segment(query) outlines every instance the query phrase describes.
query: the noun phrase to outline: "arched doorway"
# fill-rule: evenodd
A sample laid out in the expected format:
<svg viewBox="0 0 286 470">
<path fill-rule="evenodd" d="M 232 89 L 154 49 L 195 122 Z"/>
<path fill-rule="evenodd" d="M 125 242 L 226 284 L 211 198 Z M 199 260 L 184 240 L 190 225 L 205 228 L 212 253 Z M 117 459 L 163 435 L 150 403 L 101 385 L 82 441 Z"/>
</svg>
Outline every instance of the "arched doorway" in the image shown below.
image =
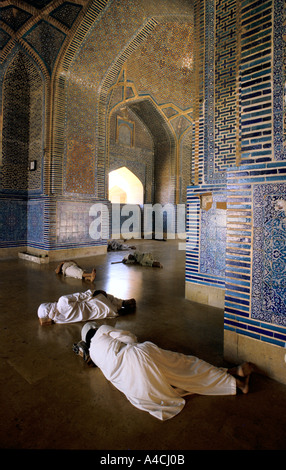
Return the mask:
<svg viewBox="0 0 286 470">
<path fill-rule="evenodd" d="M 108 191 L 109 195 L 108 197 L 111 203 L 130 204 L 137 204 L 142 205 L 144 201 L 144 191 L 143 186 L 140 180 L 130 170 L 125 167 L 122 167 L 109 173 L 109 180 Z"/>
</svg>

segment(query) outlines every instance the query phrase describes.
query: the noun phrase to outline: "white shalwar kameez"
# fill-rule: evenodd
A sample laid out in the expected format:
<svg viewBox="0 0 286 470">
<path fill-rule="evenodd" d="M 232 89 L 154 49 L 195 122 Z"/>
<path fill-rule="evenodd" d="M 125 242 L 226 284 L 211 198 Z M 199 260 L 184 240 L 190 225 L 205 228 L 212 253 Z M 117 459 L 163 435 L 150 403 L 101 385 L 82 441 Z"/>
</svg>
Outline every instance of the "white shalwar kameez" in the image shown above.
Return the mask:
<svg viewBox="0 0 286 470">
<path fill-rule="evenodd" d="M 59 298 L 58 302 L 41 304 L 38 310 L 38 314 L 39 318 L 50 318 L 56 323 L 69 323 L 100 319 L 118 317 L 118 311 L 122 305 L 122 300 L 115 297 L 109 294 L 105 295 L 99 294 L 93 297 L 93 290 L 88 290 L 85 292 L 66 295 Z"/>
<path fill-rule="evenodd" d="M 136 407 L 149 413 L 160 420 L 167 420 L 178 414 L 183 408 L 185 404 L 184 396 L 190 394 L 215 395 L 236 395 L 236 383 L 234 377 L 228 374 L 225 369 L 220 369 L 207 363 L 193 356 L 188 356 L 183 354 L 162 349 L 150 342 L 138 343 L 136 337 L 130 332 L 117 329 L 107 325 L 101 325 L 91 340 L 90 351 L 90 356 L 93 362 L 99 367 L 106 378 L 119 390 L 124 393 L 128 400 Z"/>
<path fill-rule="evenodd" d="M 80 279 L 82 279 L 84 272 L 84 270 L 78 266 L 76 262 L 72 261 L 67 261 L 63 263 L 62 268 L 62 272 L 64 276 L 69 277 Z"/>
</svg>

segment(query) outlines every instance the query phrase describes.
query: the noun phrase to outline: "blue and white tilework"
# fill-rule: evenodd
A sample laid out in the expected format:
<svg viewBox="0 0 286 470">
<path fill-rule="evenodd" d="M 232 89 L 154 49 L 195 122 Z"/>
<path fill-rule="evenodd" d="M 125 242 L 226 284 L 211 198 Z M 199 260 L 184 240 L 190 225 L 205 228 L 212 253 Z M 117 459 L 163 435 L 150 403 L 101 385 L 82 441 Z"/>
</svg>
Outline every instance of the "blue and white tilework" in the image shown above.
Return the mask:
<svg viewBox="0 0 286 470">
<path fill-rule="evenodd" d="M 186 252 L 186 281 L 197 284 L 208 285 L 220 288 L 225 288 L 225 261 L 226 239 L 226 210 L 217 207 L 218 203 L 225 203 L 226 199 L 226 195 L 223 184 L 222 186 L 212 187 L 212 205 L 210 209 L 206 210 L 201 207 L 201 197 L 209 192 L 210 187 L 189 187 L 187 197 L 187 229 Z"/>
<path fill-rule="evenodd" d="M 224 277 L 225 273 L 225 259 L 226 237 L 226 210 L 217 208 L 216 202 L 221 202 L 223 198 L 222 195 L 214 194 L 212 200 L 213 200 L 211 209 L 207 210 L 201 210 L 201 221 L 200 250 L 200 273 L 212 274 L 215 276 Z"/>
<path fill-rule="evenodd" d="M 252 286 L 252 303 L 251 314 L 252 318 L 286 326 L 286 184 L 263 184 L 254 187 L 253 202 L 254 219 L 253 220 L 253 263 Z"/>
<path fill-rule="evenodd" d="M 203 175 L 195 179 L 201 184 L 188 187 L 186 281 L 195 284 L 216 286 L 225 290 L 224 328 L 237 334 L 284 348 L 286 344 L 286 225 L 285 101 L 285 1 L 245 0 L 241 2 L 215 1 L 200 6 L 200 20 L 205 28 L 204 54 L 200 53 L 205 73 L 200 83 L 200 97 L 204 97 L 204 108 L 200 111 L 199 144 L 197 154 L 204 154 Z M 224 193 L 226 203 L 225 242 L 215 240 L 218 223 L 214 207 L 204 212 L 200 205 L 199 193 L 211 193 L 214 201 Z M 222 79 L 227 67 L 228 72 L 236 70 L 236 76 L 228 75 L 228 81 Z M 224 253 L 224 260 L 216 267 L 217 253 Z M 228 8 L 229 17 L 224 16 Z"/>
</svg>

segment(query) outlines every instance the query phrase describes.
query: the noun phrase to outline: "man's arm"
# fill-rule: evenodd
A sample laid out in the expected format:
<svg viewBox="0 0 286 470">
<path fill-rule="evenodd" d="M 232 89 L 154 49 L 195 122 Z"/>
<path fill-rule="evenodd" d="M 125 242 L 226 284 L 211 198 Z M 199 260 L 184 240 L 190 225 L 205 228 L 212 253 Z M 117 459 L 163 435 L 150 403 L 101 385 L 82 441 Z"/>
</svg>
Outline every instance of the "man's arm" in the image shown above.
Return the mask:
<svg viewBox="0 0 286 470">
<path fill-rule="evenodd" d="M 108 325 L 102 325 L 99 330 L 100 330 L 101 334 L 105 334 L 124 343 L 128 344 L 131 343 L 137 343 L 138 341 L 137 337 L 132 333 L 126 330 L 122 330 L 114 328 Z"/>
</svg>

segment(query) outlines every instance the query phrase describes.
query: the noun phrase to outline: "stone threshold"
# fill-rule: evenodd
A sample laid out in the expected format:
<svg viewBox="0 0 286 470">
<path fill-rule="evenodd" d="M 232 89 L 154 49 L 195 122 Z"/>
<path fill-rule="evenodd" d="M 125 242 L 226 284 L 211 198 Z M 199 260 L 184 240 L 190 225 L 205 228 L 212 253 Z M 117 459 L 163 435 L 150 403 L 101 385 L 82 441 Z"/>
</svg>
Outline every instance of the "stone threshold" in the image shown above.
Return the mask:
<svg viewBox="0 0 286 470">
<path fill-rule="evenodd" d="M 25 252 L 18 252 L 18 256 L 21 260 L 22 259 L 40 264 L 47 263 L 49 263 L 49 256 L 47 255 L 37 255 Z"/>
</svg>

